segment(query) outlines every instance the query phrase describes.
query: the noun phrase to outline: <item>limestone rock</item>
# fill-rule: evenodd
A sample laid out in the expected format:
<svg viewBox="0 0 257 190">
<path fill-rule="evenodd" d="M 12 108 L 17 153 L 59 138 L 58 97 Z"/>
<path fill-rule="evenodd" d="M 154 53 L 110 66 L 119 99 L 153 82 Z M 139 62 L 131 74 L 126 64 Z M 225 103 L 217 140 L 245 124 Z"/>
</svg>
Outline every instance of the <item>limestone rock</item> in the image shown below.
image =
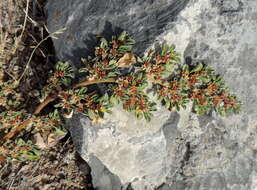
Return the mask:
<svg viewBox="0 0 257 190">
<path fill-rule="evenodd" d="M 174 20 L 176 15 L 183 9 L 189 0 L 160 0 L 156 1 L 152 0 L 148 1 L 140 0 L 130 0 L 126 1 L 122 0 L 75 0 L 71 1 L 65 0 L 50 0 L 46 6 L 48 18 L 48 27 L 51 33 L 65 27 L 67 29 L 63 34 L 59 36 L 59 40 L 54 40 L 54 45 L 58 59 L 65 61 L 69 60 L 75 64 L 79 64 L 81 57 L 86 57 L 93 52 L 96 44 L 96 35 L 101 34 L 110 39 L 111 36 L 120 34 L 124 30 L 129 32 L 129 33 L 137 42 L 135 50 L 138 53 L 143 53 L 148 46 L 150 46 L 156 37 L 164 32 L 170 23 Z"/>
<path fill-rule="evenodd" d="M 126 189 L 140 190 L 145 189 L 150 190 L 154 189 L 163 190 L 169 189 L 184 190 L 236 190 L 257 190 L 257 165 L 256 161 L 257 145 L 257 38 L 257 0 L 191 0 L 161 0 L 157 1 L 131 0 L 127 1 L 117 0 L 72 0 L 50 0 L 46 8 L 48 15 L 48 27 L 52 33 L 59 28 L 68 28 L 54 43 L 58 59 L 71 61 L 75 66 L 79 66 L 79 57 L 85 57 L 91 53 L 95 44 L 94 35 L 103 34 L 109 37 L 114 33 L 124 30 L 128 31 L 137 42 L 135 51 L 141 54 L 156 43 L 166 41 L 170 44 L 175 44 L 178 52 L 182 55 L 183 61 L 190 62 L 203 62 L 212 66 L 216 72 L 223 76 L 232 92 L 237 95 L 244 105 L 240 114 L 224 118 L 213 114 L 202 116 L 198 116 L 190 112 L 190 107 L 186 110 L 182 110 L 178 113 L 174 112 L 169 112 L 159 107 L 154 117 L 150 123 L 136 120 L 133 115 L 125 112 L 119 107 L 113 109 L 113 115 L 107 115 L 103 123 L 93 124 L 83 117 L 77 116 L 68 121 L 68 126 L 78 150 L 83 158 L 87 160 L 92 170 L 93 181 L 95 188 L 107 190 Z"/>
</svg>

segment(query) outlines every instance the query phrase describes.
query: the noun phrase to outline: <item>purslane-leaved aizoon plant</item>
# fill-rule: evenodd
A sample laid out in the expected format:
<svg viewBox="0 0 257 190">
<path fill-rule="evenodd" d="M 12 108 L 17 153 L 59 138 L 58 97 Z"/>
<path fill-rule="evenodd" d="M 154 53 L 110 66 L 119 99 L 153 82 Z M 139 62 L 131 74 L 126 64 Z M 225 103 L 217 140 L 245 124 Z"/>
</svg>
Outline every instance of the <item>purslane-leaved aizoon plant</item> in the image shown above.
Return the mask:
<svg viewBox="0 0 257 190">
<path fill-rule="evenodd" d="M 182 64 L 173 46 L 163 45 L 160 51 L 151 50 L 146 57 L 141 58 L 132 53 L 133 46 L 135 41 L 128 36 L 125 31 L 116 39 L 114 36 L 109 43 L 105 38 L 100 38 L 100 45 L 95 48 L 95 55 L 86 59 L 82 59 L 84 65 L 79 71 L 85 73 L 84 84 L 83 82 L 74 86 L 76 88 L 80 87 L 75 91 L 71 89 L 62 93 L 62 100 L 59 108 L 65 108 L 67 112 L 76 111 L 81 112 L 93 119 L 103 116 L 105 112 L 111 112 L 109 108 L 116 104 L 121 103 L 124 109 L 134 113 L 138 119 L 144 118 L 149 121 L 155 108 L 155 103 L 150 99 L 145 91 L 149 84 L 151 83 L 158 98 L 165 107 L 170 110 L 179 110 L 186 107 L 189 102 L 193 102 L 193 112 L 200 114 L 205 114 L 214 110 L 220 114 L 225 115 L 231 113 L 238 113 L 241 104 L 234 96 L 229 93 L 227 88 L 223 79 L 218 75 L 207 65 L 200 63 L 196 65 Z M 84 86 L 97 83 L 108 83 L 109 90 L 104 94 L 95 93 L 88 95 L 87 89 Z M 67 63 L 60 62 L 56 65 L 60 68 L 67 67 Z M 65 69 L 60 77 L 62 80 L 66 73 Z M 121 71 L 125 69 L 130 70 L 125 74 Z M 56 73 L 62 71 L 57 69 Z M 83 98 L 80 97 L 83 93 Z"/>
<path fill-rule="evenodd" d="M 47 135 L 57 130 L 63 123 L 62 117 L 70 118 L 74 113 L 79 112 L 89 117 L 92 121 L 97 122 L 99 118 L 103 118 L 105 113 L 111 113 L 111 109 L 114 105 L 121 104 L 126 111 L 133 112 L 138 119 L 144 119 L 150 121 L 154 111 L 156 110 L 156 103 L 150 98 L 146 92 L 147 88 L 151 87 L 160 103 L 169 110 L 179 110 L 186 107 L 192 101 L 192 111 L 198 114 L 206 114 L 214 110 L 222 116 L 233 113 L 239 113 L 241 104 L 235 96 L 230 94 L 228 89 L 223 79 L 218 75 L 207 65 L 201 63 L 192 65 L 180 62 L 179 56 L 174 47 L 166 44 L 162 45 L 160 50 L 151 50 L 146 56 L 141 58 L 132 52 L 135 41 L 129 37 L 128 33 L 124 32 L 117 37 L 114 37 L 109 41 L 102 37 L 99 41 L 99 45 L 95 49 L 94 55 L 90 57 L 82 59 L 83 67 L 78 70 L 84 77 L 80 83 L 74 84 L 75 73 L 71 66 L 66 62 L 60 62 L 56 63 L 55 70 L 51 73 L 47 85 L 42 89 L 41 96 L 42 102 L 36 109 L 33 114 L 28 113 L 24 110 L 9 110 L 0 114 L 0 123 L 4 125 L 6 133 L 1 143 L 0 152 L 0 156 L 9 157 L 19 157 L 21 153 L 17 154 L 12 152 L 9 144 L 20 130 L 24 128 L 27 124 L 32 124 L 34 128 L 33 133 L 39 132 L 43 135 Z M 18 143 L 22 146 L 26 144 L 26 152 L 27 158 L 37 158 L 37 152 L 34 146 L 29 143 L 25 143 L 22 138 Z M 55 102 L 54 106 L 48 114 L 40 112 L 51 102 Z M 92 85 L 96 85 L 100 83 L 104 83 L 108 90 L 102 91 L 97 87 L 92 88 Z M 4 115 L 13 115 L 20 120 L 10 123 Z"/>
</svg>

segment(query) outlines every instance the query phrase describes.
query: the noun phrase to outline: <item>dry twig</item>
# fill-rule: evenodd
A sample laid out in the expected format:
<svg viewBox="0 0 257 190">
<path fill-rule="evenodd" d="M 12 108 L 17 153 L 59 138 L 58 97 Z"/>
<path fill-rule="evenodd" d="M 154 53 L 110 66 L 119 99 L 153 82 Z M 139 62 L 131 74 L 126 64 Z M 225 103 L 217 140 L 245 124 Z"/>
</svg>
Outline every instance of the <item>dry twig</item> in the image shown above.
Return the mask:
<svg viewBox="0 0 257 190">
<path fill-rule="evenodd" d="M 50 38 L 58 38 L 54 35 L 57 35 L 63 33 L 63 31 L 66 29 L 64 28 L 61 29 L 55 32 L 51 33 L 37 44 L 34 48 L 31 54 L 27 63 L 23 72 L 20 77 L 17 81 L 18 81 L 19 84 L 20 82 L 24 76 L 29 67 L 31 61 L 35 52 L 43 42 L 44 42 Z"/>
</svg>

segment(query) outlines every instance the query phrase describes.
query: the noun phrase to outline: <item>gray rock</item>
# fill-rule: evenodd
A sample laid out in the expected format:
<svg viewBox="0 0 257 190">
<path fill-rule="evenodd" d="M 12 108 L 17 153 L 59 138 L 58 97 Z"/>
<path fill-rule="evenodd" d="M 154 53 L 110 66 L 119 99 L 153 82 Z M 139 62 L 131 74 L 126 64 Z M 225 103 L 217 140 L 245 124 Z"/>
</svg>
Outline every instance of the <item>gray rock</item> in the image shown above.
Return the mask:
<svg viewBox="0 0 257 190">
<path fill-rule="evenodd" d="M 150 124 L 143 121 L 136 120 L 134 116 L 122 110 L 119 106 L 114 108 L 112 115 L 106 115 L 103 123 L 97 124 L 90 123 L 88 119 L 78 116 L 67 123 L 78 151 L 87 162 L 92 170 L 93 183 L 97 189 L 120 189 L 149 190 L 153 189 L 164 190 L 168 189 L 185 190 L 257 190 L 257 165 L 256 161 L 257 145 L 257 38 L 257 0 L 194 0 L 190 1 L 183 0 L 135 1 L 101 0 L 93 1 L 73 0 L 52 0 L 47 4 L 48 26 L 51 32 L 63 27 L 68 28 L 54 43 L 58 59 L 71 61 L 75 66 L 79 66 L 79 58 L 84 57 L 91 53 L 95 43 L 93 36 L 97 34 L 104 34 L 109 36 L 122 30 L 128 30 L 137 42 L 135 51 L 141 54 L 156 43 L 165 41 L 170 44 L 175 44 L 178 52 L 182 53 L 182 60 L 188 62 L 203 62 L 212 66 L 216 72 L 223 76 L 232 92 L 242 100 L 243 106 L 241 113 L 224 118 L 213 113 L 205 116 L 198 116 L 190 112 L 190 107 L 177 113 L 167 111 L 159 106 Z"/>
<path fill-rule="evenodd" d="M 57 56 L 60 60 L 67 61 L 67 60 L 71 61 L 75 64 L 79 64 L 81 57 L 86 57 L 93 52 L 96 44 L 96 40 L 95 35 L 102 34 L 106 37 L 110 38 L 112 35 L 117 34 L 125 30 L 129 32 L 132 37 L 137 40 L 135 51 L 142 54 L 149 45 L 154 41 L 155 37 L 164 32 L 170 23 L 174 20 L 176 15 L 183 9 L 189 0 L 160 0 L 156 1 L 152 0 L 147 1 L 141 0 L 130 0 L 126 1 L 120 0 L 75 0 L 71 1 L 65 0 L 50 0 L 46 7 L 48 18 L 48 27 L 51 33 L 65 27 L 66 28 L 66 32 L 59 36 L 59 40 L 54 40 L 54 44 Z"/>
</svg>

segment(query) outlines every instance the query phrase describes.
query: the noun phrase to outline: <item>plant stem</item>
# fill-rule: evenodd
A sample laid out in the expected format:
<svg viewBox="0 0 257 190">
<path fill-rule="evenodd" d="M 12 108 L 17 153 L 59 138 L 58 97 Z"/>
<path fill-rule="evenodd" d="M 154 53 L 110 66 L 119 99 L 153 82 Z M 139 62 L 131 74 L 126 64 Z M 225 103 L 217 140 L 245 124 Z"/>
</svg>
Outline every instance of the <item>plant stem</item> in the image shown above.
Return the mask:
<svg viewBox="0 0 257 190">
<path fill-rule="evenodd" d="M 106 83 L 110 82 L 108 83 L 116 82 L 116 79 L 112 78 L 108 78 L 110 79 L 99 79 L 87 81 L 84 81 L 75 85 L 74 85 L 73 89 L 84 86 L 87 86 L 93 84 L 102 83 Z"/>
<path fill-rule="evenodd" d="M 84 86 L 86 86 L 99 83 L 109 83 L 116 82 L 116 79 L 112 78 L 108 78 L 110 79 L 101 79 L 86 81 L 84 81 L 75 85 L 74 85 L 73 89 L 78 88 Z M 51 102 L 57 99 L 60 96 L 58 96 L 61 93 L 56 94 L 51 96 L 49 96 L 38 106 L 37 106 L 36 110 L 34 112 L 35 115 L 39 114 L 43 108 Z"/>
<path fill-rule="evenodd" d="M 56 95 L 51 95 L 53 96 L 48 96 L 36 109 L 34 112 L 35 115 L 39 114 L 42 109 L 51 102 L 55 100 L 58 96 Z"/>
</svg>

